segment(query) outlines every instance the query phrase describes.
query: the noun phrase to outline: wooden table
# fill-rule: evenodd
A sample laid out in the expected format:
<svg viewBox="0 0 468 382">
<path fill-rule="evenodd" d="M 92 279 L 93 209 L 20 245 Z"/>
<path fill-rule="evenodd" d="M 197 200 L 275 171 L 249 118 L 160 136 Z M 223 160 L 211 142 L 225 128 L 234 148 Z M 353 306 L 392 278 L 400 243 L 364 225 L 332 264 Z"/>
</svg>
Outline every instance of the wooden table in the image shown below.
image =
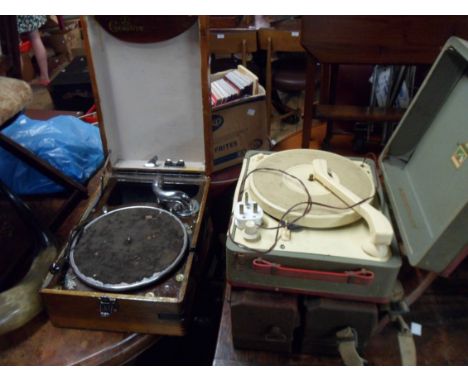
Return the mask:
<svg viewBox="0 0 468 382">
<path fill-rule="evenodd" d="M 133 359 L 159 340 L 161 336 L 138 334 L 57 328 L 52 325 L 45 313 L 42 313 L 24 327 L 0 337 L 0 365 L 114 365 L 123 364 Z M 36 203 L 31 201 L 30 206 L 42 222 L 47 222 L 49 216 L 63 205 L 63 198 L 48 198 Z M 64 243 L 70 231 L 77 223 L 86 206 L 88 199 L 81 201 L 55 233 L 59 243 Z M 53 111 L 48 112 L 40 111 L 27 112 L 30 117 L 40 119 L 53 116 L 65 113 Z M 89 183 L 88 188 L 90 195 L 97 192 L 100 173 L 97 173 Z"/>
<path fill-rule="evenodd" d="M 133 359 L 159 340 L 161 336 L 139 334 L 57 328 L 53 326 L 44 311 L 24 327 L 0 337 L 0 365 L 117 365 L 126 363 Z M 86 205 L 86 200 L 82 200 L 56 233 L 58 241 L 63 243 L 69 232 L 78 221 Z M 63 201 L 57 200 L 55 204 L 53 199 L 46 200 L 46 209 L 54 209 L 56 204 L 60 205 Z M 99 173 L 90 181 L 89 190 L 96 190 L 99 179 Z M 34 204 L 30 207 L 37 210 L 40 205 Z M 43 210 L 40 215 L 46 214 Z"/>
<path fill-rule="evenodd" d="M 123 333 L 83 330 L 56 328 L 50 322 L 44 312 L 27 325 L 19 330 L 0 337 L 0 365 L 118 365 L 126 363 L 133 359 L 156 342 L 161 337 L 150 335 L 144 335 L 133 333 Z"/>
<path fill-rule="evenodd" d="M 449 279 L 438 278 L 419 300 L 412 306 L 410 314 L 406 318 L 407 323 L 416 322 L 422 324 L 422 336 L 415 338 L 417 353 L 418 365 L 468 365 L 468 298 L 466 298 L 468 291 L 468 262 L 464 261 Z M 226 365 L 342 365 L 341 359 L 337 357 L 322 357 L 296 354 L 292 355 L 260 351 L 240 350 L 234 348 L 232 342 L 229 297 L 231 288 L 227 287 L 224 301 L 221 321 L 213 364 L 217 366 Z M 396 329 L 389 325 L 378 335 L 370 341 L 363 356 L 370 365 L 401 365 L 396 333 Z"/>
</svg>

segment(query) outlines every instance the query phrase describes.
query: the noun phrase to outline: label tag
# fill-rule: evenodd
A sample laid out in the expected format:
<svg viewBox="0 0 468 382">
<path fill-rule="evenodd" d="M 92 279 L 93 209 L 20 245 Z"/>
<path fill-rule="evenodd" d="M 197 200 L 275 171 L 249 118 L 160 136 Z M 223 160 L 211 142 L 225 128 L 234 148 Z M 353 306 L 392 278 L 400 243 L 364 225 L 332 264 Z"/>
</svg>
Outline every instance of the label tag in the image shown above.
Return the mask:
<svg viewBox="0 0 468 382">
<path fill-rule="evenodd" d="M 291 36 L 294 37 L 299 37 L 300 33 L 299 31 L 293 31 L 292 33 L 291 31 Z"/>
<path fill-rule="evenodd" d="M 411 322 L 411 332 L 413 335 L 420 336 L 422 335 L 422 325 L 418 323 L 414 322 Z"/>
<path fill-rule="evenodd" d="M 225 35 L 223 34 L 217 34 L 217 39 L 224 39 Z"/>
<path fill-rule="evenodd" d="M 451 158 L 452 162 L 457 169 L 460 168 L 468 157 L 468 142 L 467 142 L 463 144 L 458 144 L 456 149 Z"/>
<path fill-rule="evenodd" d="M 252 109 L 248 109 L 247 111 L 247 114 L 250 116 L 254 116 L 256 114 L 256 110 L 251 108 Z"/>
</svg>

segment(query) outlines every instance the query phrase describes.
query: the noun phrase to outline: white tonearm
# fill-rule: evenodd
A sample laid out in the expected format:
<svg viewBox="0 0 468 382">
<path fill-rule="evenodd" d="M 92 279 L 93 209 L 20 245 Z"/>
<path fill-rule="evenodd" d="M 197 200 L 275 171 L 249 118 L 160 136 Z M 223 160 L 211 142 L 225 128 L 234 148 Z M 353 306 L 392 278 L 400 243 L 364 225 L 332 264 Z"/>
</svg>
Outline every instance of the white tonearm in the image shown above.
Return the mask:
<svg viewBox="0 0 468 382">
<path fill-rule="evenodd" d="M 388 219 L 383 214 L 368 203 L 357 204 L 362 200 L 350 190 L 328 175 L 328 167 L 326 159 L 316 159 L 312 161 L 314 178 L 331 192 L 348 205 L 354 205 L 353 210 L 364 218 L 369 226 L 370 234 L 370 239 L 365 241 L 362 245 L 363 250 L 368 254 L 372 256 L 381 258 L 386 256 L 388 252 L 388 248 L 393 238 L 393 229 Z"/>
</svg>

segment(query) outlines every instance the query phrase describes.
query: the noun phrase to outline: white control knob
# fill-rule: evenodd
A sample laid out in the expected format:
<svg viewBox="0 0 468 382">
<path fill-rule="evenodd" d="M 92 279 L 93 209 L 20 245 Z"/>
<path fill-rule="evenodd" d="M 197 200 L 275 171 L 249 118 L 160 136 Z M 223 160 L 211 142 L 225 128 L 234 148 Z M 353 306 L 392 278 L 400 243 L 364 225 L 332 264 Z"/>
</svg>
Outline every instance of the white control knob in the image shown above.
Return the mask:
<svg viewBox="0 0 468 382">
<path fill-rule="evenodd" d="M 260 237 L 260 235 L 259 230 L 257 225 L 254 221 L 250 220 L 245 223 L 243 235 L 244 239 L 248 241 L 257 241 Z"/>
</svg>

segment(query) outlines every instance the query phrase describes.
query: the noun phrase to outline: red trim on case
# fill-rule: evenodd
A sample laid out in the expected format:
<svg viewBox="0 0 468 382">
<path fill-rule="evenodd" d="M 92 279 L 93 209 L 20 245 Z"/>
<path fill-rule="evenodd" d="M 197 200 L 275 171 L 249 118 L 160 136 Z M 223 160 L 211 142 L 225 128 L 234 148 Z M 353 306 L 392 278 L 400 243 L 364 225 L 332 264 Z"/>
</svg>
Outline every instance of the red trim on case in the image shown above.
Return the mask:
<svg viewBox="0 0 468 382">
<path fill-rule="evenodd" d="M 257 258 L 252 261 L 252 269 L 262 272 L 265 272 L 281 276 L 292 277 L 296 277 L 336 283 L 340 283 L 364 285 L 368 285 L 372 283 L 374 279 L 374 272 L 364 269 L 350 271 L 336 272 L 304 269 L 288 267 L 280 264 L 270 262 L 261 258 Z"/>
</svg>

